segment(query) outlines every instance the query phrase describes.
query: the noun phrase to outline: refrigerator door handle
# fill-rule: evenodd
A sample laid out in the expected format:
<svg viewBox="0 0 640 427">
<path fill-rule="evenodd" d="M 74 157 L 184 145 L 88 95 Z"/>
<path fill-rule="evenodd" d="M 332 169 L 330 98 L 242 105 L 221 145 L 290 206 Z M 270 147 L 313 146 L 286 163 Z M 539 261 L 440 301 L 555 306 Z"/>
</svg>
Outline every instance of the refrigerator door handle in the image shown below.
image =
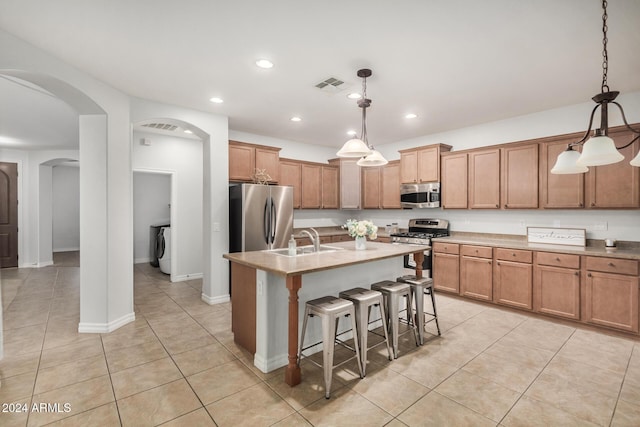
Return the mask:
<svg viewBox="0 0 640 427">
<path fill-rule="evenodd" d="M 271 214 L 271 210 L 269 206 L 271 201 L 268 197 L 265 202 L 264 208 L 263 219 L 263 234 L 265 242 L 269 246 L 270 229 L 271 217 L 270 219 Z"/>
<path fill-rule="evenodd" d="M 270 240 L 270 244 L 273 244 L 275 241 L 277 222 L 277 212 L 275 204 L 273 198 L 270 197 L 271 207 L 271 219 Z"/>
</svg>

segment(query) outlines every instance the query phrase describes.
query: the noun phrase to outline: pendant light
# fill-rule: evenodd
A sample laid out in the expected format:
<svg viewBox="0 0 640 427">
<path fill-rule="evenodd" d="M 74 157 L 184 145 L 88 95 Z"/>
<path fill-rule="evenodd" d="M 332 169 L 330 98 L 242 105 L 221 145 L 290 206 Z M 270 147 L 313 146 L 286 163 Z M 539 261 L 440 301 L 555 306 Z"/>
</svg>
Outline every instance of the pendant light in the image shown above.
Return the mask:
<svg viewBox="0 0 640 427">
<path fill-rule="evenodd" d="M 625 157 L 617 150 L 626 148 L 640 138 L 640 131 L 633 128 L 628 124 L 622 106 L 614 100 L 619 95 L 619 91 L 610 91 L 607 81 L 608 64 L 607 37 L 607 0 L 602 1 L 603 62 L 602 66 L 603 74 L 601 92 L 592 98 L 597 105 L 592 110 L 587 130 L 580 141 L 568 144 L 568 149 L 559 155 L 551 173 L 556 174 L 564 174 L 583 173 L 588 171 L 588 166 L 594 166 L 612 164 L 622 161 Z M 616 105 L 620 111 L 622 119 L 626 128 L 636 135 L 628 144 L 616 148 L 614 141 L 608 135 L 608 104 Z M 594 136 L 588 139 L 591 129 L 595 112 L 600 108 L 601 123 L 600 128 L 595 130 Z M 633 166 L 640 167 L 640 153 L 629 163 Z M 571 147 L 583 145 L 582 153 L 578 153 Z"/>
<path fill-rule="evenodd" d="M 356 165 L 366 167 L 387 165 L 388 161 L 383 156 L 368 143 L 366 124 L 366 110 L 371 104 L 371 100 L 366 97 L 366 79 L 372 75 L 371 69 L 361 69 L 357 71 L 357 76 L 363 79 L 363 84 L 362 97 L 357 101 L 358 105 L 362 110 L 362 126 L 360 138 L 355 138 L 346 142 L 341 149 L 337 152 L 337 156 L 342 157 L 360 157 Z"/>
</svg>

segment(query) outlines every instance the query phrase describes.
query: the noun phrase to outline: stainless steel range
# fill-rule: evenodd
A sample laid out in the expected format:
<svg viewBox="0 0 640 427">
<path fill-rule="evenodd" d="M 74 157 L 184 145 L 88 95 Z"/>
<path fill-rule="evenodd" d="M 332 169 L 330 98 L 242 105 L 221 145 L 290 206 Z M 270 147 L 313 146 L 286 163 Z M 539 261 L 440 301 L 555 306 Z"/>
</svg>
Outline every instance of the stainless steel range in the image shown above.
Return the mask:
<svg viewBox="0 0 640 427">
<path fill-rule="evenodd" d="M 449 224 L 447 220 L 439 219 L 411 219 L 409 222 L 409 227 L 407 232 L 395 233 L 390 234 L 393 243 L 402 244 L 407 244 L 431 246 L 431 238 L 449 236 Z M 423 277 L 431 277 L 432 259 L 430 248 L 424 251 L 423 273 Z M 411 254 L 404 257 L 404 267 L 415 270 L 416 264 Z"/>
</svg>

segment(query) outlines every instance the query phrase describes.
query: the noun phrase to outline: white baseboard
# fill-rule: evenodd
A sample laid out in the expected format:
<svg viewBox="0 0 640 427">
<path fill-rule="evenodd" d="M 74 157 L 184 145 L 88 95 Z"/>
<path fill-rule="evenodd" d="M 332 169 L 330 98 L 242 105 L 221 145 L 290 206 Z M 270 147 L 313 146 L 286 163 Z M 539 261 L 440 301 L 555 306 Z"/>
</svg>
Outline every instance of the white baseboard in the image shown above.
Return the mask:
<svg viewBox="0 0 640 427">
<path fill-rule="evenodd" d="M 193 273 L 195 274 L 191 274 L 176 276 L 172 276 L 171 279 L 172 282 L 179 282 L 191 280 L 202 279 L 204 274 L 200 273 Z"/>
<path fill-rule="evenodd" d="M 230 296 L 229 294 L 221 296 L 214 297 L 210 297 L 202 293 L 201 295 L 201 299 L 205 302 L 210 305 L 225 303 L 230 301 Z"/>
<path fill-rule="evenodd" d="M 134 264 L 137 264 L 146 263 L 150 262 L 150 258 L 148 257 L 144 258 L 135 258 L 134 260 Z"/>
<path fill-rule="evenodd" d="M 258 368 L 262 373 L 268 373 L 284 366 L 288 366 L 288 355 L 286 354 L 279 355 L 267 360 L 263 358 L 256 353 L 254 357 L 254 366 Z"/>
<path fill-rule="evenodd" d="M 51 251 L 55 253 L 58 252 L 67 252 L 78 251 L 81 249 L 78 247 L 73 247 L 69 248 L 56 248 Z"/>
<path fill-rule="evenodd" d="M 51 261 L 45 261 L 37 263 L 36 266 L 38 268 L 40 268 L 52 265 L 54 264 L 53 260 L 49 260 Z"/>
<path fill-rule="evenodd" d="M 112 332 L 117 329 L 131 322 L 135 321 L 135 313 L 133 312 L 120 317 L 120 318 L 108 323 L 80 323 L 78 327 L 78 333 L 107 333 Z"/>
</svg>

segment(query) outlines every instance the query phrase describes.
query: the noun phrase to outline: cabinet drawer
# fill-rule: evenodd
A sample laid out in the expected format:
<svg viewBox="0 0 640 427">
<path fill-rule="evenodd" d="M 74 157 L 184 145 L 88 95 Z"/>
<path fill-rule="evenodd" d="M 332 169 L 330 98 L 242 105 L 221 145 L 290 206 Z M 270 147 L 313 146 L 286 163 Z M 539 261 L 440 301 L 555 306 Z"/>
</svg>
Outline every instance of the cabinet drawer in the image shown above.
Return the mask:
<svg viewBox="0 0 640 427">
<path fill-rule="evenodd" d="M 466 245 L 462 245 L 460 252 L 464 256 L 468 256 L 484 258 L 492 258 L 492 247 L 476 246 Z"/>
<path fill-rule="evenodd" d="M 587 270 L 631 275 L 638 276 L 638 261 L 601 257 L 586 257 L 586 266 Z"/>
<path fill-rule="evenodd" d="M 580 260 L 578 255 L 574 255 L 554 253 L 542 252 L 537 252 L 537 264 L 570 268 L 578 269 L 580 266 Z"/>
<path fill-rule="evenodd" d="M 457 244 L 446 243 L 440 242 L 433 242 L 433 244 L 432 248 L 434 252 L 444 253 L 451 254 L 459 254 L 459 245 Z"/>
<path fill-rule="evenodd" d="M 495 253 L 495 259 L 498 260 L 510 261 L 526 263 L 532 263 L 532 251 L 498 248 L 496 248 Z"/>
</svg>

